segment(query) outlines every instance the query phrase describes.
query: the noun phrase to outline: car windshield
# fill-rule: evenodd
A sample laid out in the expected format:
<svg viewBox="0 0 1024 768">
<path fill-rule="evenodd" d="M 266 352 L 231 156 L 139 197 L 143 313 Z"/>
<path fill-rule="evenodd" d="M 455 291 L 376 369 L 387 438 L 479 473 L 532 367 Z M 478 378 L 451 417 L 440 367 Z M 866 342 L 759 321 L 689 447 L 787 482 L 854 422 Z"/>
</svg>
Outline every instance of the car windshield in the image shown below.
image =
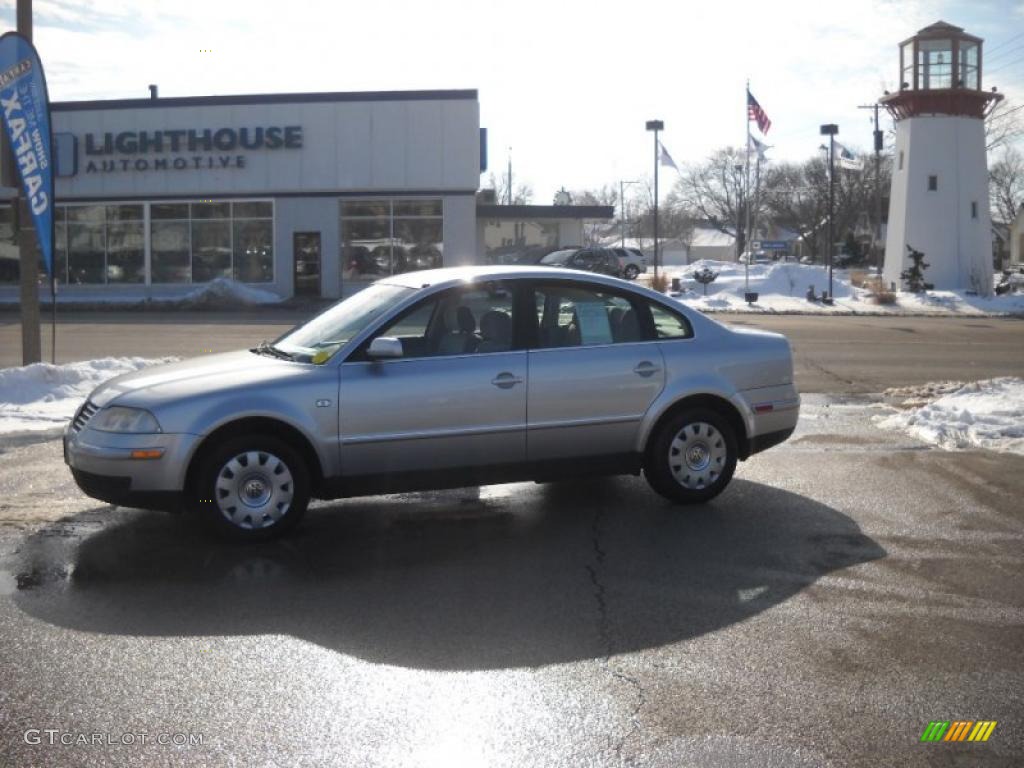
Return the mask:
<svg viewBox="0 0 1024 768">
<path fill-rule="evenodd" d="M 329 360 L 339 348 L 380 317 L 411 295 L 416 289 L 404 286 L 382 283 L 375 283 L 332 307 L 278 339 L 274 346 L 290 354 L 297 359 L 321 364 Z"/>
<path fill-rule="evenodd" d="M 540 263 L 550 265 L 560 265 L 565 264 L 568 262 L 574 251 L 572 250 L 562 250 L 560 251 L 556 251 L 545 256 L 541 259 Z"/>
</svg>

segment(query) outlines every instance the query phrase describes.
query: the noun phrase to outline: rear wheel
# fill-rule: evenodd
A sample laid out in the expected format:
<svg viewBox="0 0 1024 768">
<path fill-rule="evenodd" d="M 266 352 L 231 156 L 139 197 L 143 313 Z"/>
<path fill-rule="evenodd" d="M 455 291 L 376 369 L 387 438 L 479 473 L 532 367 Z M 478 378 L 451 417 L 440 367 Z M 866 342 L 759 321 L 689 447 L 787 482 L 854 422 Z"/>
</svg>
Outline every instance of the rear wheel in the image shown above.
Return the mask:
<svg viewBox="0 0 1024 768">
<path fill-rule="evenodd" d="M 668 418 L 659 426 L 649 442 L 645 460 L 644 474 L 650 485 L 661 495 L 677 503 L 700 503 L 708 501 L 722 492 L 731 480 L 737 462 L 738 452 L 736 435 L 728 420 L 715 410 L 704 408 L 694 408 L 682 411 Z"/>
<path fill-rule="evenodd" d="M 623 275 L 627 280 L 635 280 L 638 276 L 640 272 L 639 267 L 634 264 L 629 264 L 624 268 Z"/>
<path fill-rule="evenodd" d="M 298 452 L 287 443 L 270 435 L 252 435 L 228 439 L 204 457 L 194 493 L 193 503 L 205 521 L 219 532 L 232 538 L 247 540 L 265 540 L 282 535 L 299 522 L 309 502 L 310 484 L 308 469 Z"/>
</svg>

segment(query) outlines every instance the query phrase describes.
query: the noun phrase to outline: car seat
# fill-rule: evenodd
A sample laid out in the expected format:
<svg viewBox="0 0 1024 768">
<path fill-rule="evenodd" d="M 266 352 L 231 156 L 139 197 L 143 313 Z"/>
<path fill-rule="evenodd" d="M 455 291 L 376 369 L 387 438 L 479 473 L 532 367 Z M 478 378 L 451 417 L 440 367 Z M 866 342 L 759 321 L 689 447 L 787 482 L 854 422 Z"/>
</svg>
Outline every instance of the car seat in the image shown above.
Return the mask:
<svg viewBox="0 0 1024 768">
<path fill-rule="evenodd" d="M 492 310 L 484 314 L 481 319 L 480 328 L 482 339 L 475 350 L 479 353 L 510 351 L 512 339 L 512 321 L 510 315 L 502 311 Z"/>
<path fill-rule="evenodd" d="M 476 321 L 471 309 L 466 306 L 462 305 L 455 308 L 449 308 L 444 314 L 445 326 L 450 330 L 441 337 L 438 349 L 438 356 L 457 355 L 473 352 L 476 347 L 478 340 L 475 334 L 476 328 Z"/>
</svg>

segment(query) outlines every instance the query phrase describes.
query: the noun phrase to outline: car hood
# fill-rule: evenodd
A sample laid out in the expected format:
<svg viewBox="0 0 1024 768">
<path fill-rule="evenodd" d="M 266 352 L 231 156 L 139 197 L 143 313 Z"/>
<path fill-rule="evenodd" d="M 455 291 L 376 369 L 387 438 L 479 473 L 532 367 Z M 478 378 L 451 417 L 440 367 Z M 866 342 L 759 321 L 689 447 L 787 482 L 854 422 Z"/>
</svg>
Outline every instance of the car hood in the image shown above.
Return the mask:
<svg viewBox="0 0 1024 768">
<path fill-rule="evenodd" d="M 150 367 L 116 377 L 99 386 L 90 396 L 90 400 L 100 407 L 116 402 L 120 405 L 150 408 L 167 401 L 220 391 L 262 384 L 297 375 L 308 369 L 308 365 L 242 350 L 233 352 L 211 355 L 179 362 Z"/>
</svg>

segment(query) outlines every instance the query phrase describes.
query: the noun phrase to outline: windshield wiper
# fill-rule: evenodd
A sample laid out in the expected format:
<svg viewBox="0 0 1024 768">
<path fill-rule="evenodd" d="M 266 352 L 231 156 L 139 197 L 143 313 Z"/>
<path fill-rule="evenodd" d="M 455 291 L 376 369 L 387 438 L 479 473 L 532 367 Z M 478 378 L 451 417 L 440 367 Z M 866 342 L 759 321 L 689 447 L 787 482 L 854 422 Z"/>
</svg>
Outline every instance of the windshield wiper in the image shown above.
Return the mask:
<svg viewBox="0 0 1024 768">
<path fill-rule="evenodd" d="M 293 356 L 287 352 L 271 344 L 267 340 L 263 340 L 252 350 L 254 353 L 268 355 L 291 361 L 294 360 Z"/>
</svg>

